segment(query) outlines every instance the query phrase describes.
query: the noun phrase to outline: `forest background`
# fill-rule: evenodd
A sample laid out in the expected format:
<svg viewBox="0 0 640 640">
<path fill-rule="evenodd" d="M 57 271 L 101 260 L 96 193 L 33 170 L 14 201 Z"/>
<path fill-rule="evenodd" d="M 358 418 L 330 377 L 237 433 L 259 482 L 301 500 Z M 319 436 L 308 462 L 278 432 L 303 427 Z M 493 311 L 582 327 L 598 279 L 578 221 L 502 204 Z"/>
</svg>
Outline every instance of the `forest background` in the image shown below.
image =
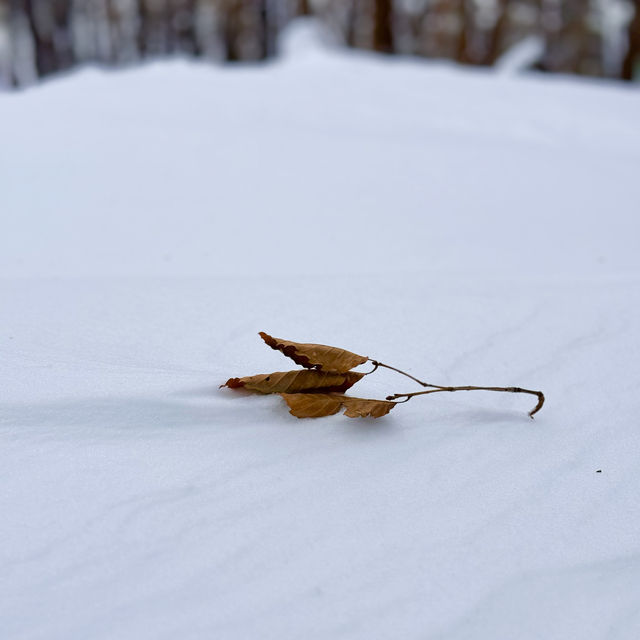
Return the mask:
<svg viewBox="0 0 640 640">
<path fill-rule="evenodd" d="M 640 49 L 640 0 L 0 0 L 0 86 L 25 87 L 42 78 L 86 63 L 117 68 L 145 60 L 177 54 L 221 62 L 264 61 L 276 55 L 279 32 L 294 18 L 301 15 L 316 15 L 331 38 L 345 46 L 394 54 L 453 60 L 467 65 L 490 66 L 499 63 L 504 54 L 519 45 L 527 47 L 526 65 L 541 71 L 631 80 L 636 76 Z"/>
</svg>

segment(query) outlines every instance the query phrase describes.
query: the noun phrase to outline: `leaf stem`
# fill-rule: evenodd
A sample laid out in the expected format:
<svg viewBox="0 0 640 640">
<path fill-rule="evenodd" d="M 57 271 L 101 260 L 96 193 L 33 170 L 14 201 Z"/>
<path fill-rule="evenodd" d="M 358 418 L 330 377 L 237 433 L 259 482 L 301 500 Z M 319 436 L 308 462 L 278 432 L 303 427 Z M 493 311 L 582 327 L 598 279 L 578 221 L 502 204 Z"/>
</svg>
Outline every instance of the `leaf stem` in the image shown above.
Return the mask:
<svg viewBox="0 0 640 640">
<path fill-rule="evenodd" d="M 431 386 L 436 388 L 425 391 L 417 392 L 406 394 L 395 394 L 387 396 L 386 400 L 393 401 L 399 398 L 405 398 L 402 402 L 406 402 L 416 396 L 442 392 L 471 391 L 478 390 L 502 392 L 517 393 L 523 393 L 537 396 L 538 401 L 535 407 L 529 412 L 529 416 L 533 419 L 533 417 L 543 406 L 545 399 L 544 394 L 540 391 L 536 391 L 525 389 L 518 387 L 499 387 L 467 386 L 444 387 L 433 385 L 426 385 L 413 378 L 415 380 L 424 386 Z"/>
<path fill-rule="evenodd" d="M 377 362 L 369 359 L 369 360 L 374 366 L 374 368 L 370 371 L 363 374 L 365 376 L 370 375 L 376 372 L 380 365 L 381 364 Z"/>
<path fill-rule="evenodd" d="M 379 367 L 387 368 L 407 377 L 412 380 L 424 387 L 431 387 L 435 389 L 440 389 L 444 390 L 445 388 L 438 385 L 435 385 L 423 382 L 410 374 L 392 366 L 388 365 L 372 359 L 369 360 L 375 367 L 371 374 Z"/>
</svg>

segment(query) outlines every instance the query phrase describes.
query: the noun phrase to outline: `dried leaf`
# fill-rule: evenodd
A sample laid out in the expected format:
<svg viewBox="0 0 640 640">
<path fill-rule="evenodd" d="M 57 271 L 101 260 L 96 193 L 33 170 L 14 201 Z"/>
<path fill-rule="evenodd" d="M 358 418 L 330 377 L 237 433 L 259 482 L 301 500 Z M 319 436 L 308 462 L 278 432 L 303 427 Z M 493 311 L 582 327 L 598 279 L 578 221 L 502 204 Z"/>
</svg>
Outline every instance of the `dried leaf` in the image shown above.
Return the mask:
<svg viewBox="0 0 640 640">
<path fill-rule="evenodd" d="M 344 406 L 346 416 L 351 418 L 362 417 L 370 417 L 377 418 L 388 414 L 396 403 L 382 400 L 373 400 L 350 397 L 335 393 L 280 393 L 290 408 L 290 413 L 296 417 L 301 418 L 323 417 L 335 414 Z"/>
<path fill-rule="evenodd" d="M 283 393 L 282 396 L 289 406 L 291 414 L 299 418 L 313 418 L 329 416 L 339 412 L 342 406 L 342 396 L 322 393 L 301 393 L 289 394 Z"/>
<path fill-rule="evenodd" d="M 376 400 L 355 398 L 344 396 L 342 402 L 345 407 L 345 415 L 352 418 L 359 417 L 369 417 L 378 418 L 387 415 L 395 405 L 396 403 L 383 400 Z"/>
<path fill-rule="evenodd" d="M 298 364 L 306 368 L 344 373 L 366 362 L 368 358 L 342 349 L 325 345 L 298 343 L 270 336 L 260 331 L 260 335 L 267 345 L 274 349 L 278 350 Z"/>
<path fill-rule="evenodd" d="M 240 388 L 264 394 L 281 393 L 313 392 L 318 391 L 343 393 L 361 379 L 364 374 L 356 372 L 337 373 L 312 370 L 298 370 L 286 372 L 279 372 L 249 376 L 241 378 L 231 378 L 223 385 L 233 389 Z"/>
</svg>

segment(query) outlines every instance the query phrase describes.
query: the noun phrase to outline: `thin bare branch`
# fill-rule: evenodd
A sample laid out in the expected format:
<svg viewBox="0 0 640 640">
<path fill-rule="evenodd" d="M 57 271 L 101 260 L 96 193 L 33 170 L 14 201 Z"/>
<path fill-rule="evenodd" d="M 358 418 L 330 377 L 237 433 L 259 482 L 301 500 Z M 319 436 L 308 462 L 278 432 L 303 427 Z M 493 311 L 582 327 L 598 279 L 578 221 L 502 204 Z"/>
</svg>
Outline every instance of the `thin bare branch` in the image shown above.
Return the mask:
<svg viewBox="0 0 640 640">
<path fill-rule="evenodd" d="M 387 397 L 387 401 L 394 401 L 400 398 L 407 398 L 401 402 L 405 402 L 416 396 L 424 395 L 441 392 L 472 391 L 480 390 L 481 391 L 489 391 L 515 393 L 523 393 L 537 396 L 538 400 L 537 405 L 528 413 L 531 418 L 542 408 L 545 400 L 544 394 L 540 391 L 529 390 L 518 387 L 494 387 L 472 386 L 459 386 L 455 387 L 439 387 L 425 391 L 403 394 L 394 394 Z"/>
<path fill-rule="evenodd" d="M 372 360 L 368 360 L 374 365 L 374 368 L 370 371 L 363 374 L 365 376 L 370 375 L 376 372 L 378 369 L 380 365 L 381 364 L 377 362 Z"/>
<path fill-rule="evenodd" d="M 444 387 L 423 382 L 410 374 L 392 366 L 388 365 L 372 359 L 368 359 L 375 367 L 374 371 L 379 367 L 381 367 L 392 370 L 404 376 L 409 378 L 424 387 L 429 387 L 437 389 L 444 389 Z"/>
</svg>

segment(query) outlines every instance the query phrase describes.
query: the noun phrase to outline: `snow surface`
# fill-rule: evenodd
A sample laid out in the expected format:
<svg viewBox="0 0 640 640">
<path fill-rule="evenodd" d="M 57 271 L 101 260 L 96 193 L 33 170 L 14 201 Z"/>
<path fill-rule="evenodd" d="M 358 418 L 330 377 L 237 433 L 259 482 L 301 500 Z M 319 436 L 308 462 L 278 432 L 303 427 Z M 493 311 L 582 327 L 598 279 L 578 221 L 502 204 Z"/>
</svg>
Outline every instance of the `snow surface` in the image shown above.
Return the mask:
<svg viewBox="0 0 640 640">
<path fill-rule="evenodd" d="M 0 636 L 4 639 L 447 639 L 636 640 L 640 635 L 640 401 L 637 391 L 640 350 L 640 181 L 640 93 L 631 89 L 567 79 L 517 78 L 318 49 L 262 67 L 217 69 L 178 61 L 120 73 L 85 71 L 23 93 L 0 95 L 0 514 Z M 531 398 L 489 393 L 443 394 L 415 399 L 380 420 L 296 420 L 277 397 L 249 397 L 216 387 L 230 376 L 288 369 L 287 360 L 261 343 L 257 330 L 296 340 L 330 343 L 381 359 L 435 383 L 516 385 L 543 389 L 549 400 L 535 421 L 528 420 Z M 410 380 L 380 371 L 354 389 L 367 398 L 415 389 Z"/>
</svg>

